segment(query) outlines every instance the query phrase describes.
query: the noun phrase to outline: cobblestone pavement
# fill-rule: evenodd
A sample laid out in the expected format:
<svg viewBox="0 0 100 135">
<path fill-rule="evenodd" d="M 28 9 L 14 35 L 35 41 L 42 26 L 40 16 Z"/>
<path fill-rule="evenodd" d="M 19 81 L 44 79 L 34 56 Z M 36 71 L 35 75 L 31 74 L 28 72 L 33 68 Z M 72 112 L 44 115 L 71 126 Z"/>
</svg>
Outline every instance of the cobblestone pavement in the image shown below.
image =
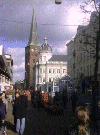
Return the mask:
<svg viewBox="0 0 100 135">
<path fill-rule="evenodd" d="M 56 115 L 47 114 L 47 112 L 42 109 L 32 108 L 31 107 L 30 101 L 29 100 L 28 115 L 27 113 L 26 126 L 24 135 L 64 135 L 64 134 L 66 127 L 68 128 L 74 121 L 74 116 L 72 114 L 71 109 L 71 105 L 69 101 L 66 111 L 65 109 L 64 111 L 64 115 L 54 116 Z M 11 103 L 9 103 L 9 107 L 6 118 L 7 131 L 7 135 L 19 135 L 15 132 L 14 131 L 13 122 L 12 107 Z"/>
</svg>

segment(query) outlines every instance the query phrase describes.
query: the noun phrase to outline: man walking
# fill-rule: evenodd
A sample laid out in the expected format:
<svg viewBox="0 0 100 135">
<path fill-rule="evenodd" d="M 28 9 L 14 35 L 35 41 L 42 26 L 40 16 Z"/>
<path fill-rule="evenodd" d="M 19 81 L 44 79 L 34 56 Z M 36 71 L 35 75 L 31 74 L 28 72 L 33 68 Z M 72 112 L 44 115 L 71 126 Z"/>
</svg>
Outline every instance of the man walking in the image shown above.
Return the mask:
<svg viewBox="0 0 100 135">
<path fill-rule="evenodd" d="M 16 126 L 16 130 L 19 134 L 23 135 L 25 127 L 25 120 L 27 111 L 27 107 L 28 101 L 26 96 L 24 95 L 22 95 L 18 97 L 15 103 L 15 111 L 16 109 L 15 113 L 17 120 Z"/>
<path fill-rule="evenodd" d="M 71 95 L 72 105 L 72 110 L 75 115 L 76 104 L 78 100 L 78 98 L 75 92 L 74 92 L 72 96 Z"/>
</svg>

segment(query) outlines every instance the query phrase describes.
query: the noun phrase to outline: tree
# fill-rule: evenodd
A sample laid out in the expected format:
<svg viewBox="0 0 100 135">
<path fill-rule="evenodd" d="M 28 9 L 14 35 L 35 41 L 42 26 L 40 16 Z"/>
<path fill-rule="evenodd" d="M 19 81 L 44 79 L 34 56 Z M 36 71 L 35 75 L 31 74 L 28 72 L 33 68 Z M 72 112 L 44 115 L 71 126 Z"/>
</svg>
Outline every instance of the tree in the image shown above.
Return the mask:
<svg viewBox="0 0 100 135">
<path fill-rule="evenodd" d="M 82 36 L 84 37 L 84 40 L 85 38 L 84 43 L 81 39 L 80 42 L 81 43 L 83 44 L 82 50 L 83 50 L 90 54 L 90 56 L 94 58 L 95 62 L 94 70 L 93 83 L 92 96 L 93 94 L 92 102 L 93 100 L 92 109 L 92 115 L 93 121 L 95 124 L 96 125 L 95 121 L 97 121 L 97 103 L 98 87 L 98 70 L 99 66 L 100 54 L 100 25 L 99 27 L 100 23 L 100 4 L 97 3 L 96 0 L 87 0 L 85 3 L 80 6 L 84 13 L 91 13 L 91 18 L 88 26 L 86 27 L 91 27 L 90 31 L 88 32 L 84 31 L 84 28 L 83 31 L 82 35 L 83 34 Z M 95 8 L 95 10 L 93 13 L 91 10 L 87 10 L 87 8 L 85 8 L 89 5 L 90 5 Z"/>
</svg>

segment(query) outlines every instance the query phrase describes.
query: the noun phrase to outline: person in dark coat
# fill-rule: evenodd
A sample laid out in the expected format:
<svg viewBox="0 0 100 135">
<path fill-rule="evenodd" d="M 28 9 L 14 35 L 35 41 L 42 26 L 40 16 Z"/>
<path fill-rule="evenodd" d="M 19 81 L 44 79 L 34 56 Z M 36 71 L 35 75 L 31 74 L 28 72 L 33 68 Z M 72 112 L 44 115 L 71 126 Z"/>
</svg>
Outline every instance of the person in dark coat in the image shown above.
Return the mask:
<svg viewBox="0 0 100 135">
<path fill-rule="evenodd" d="M 76 117 L 76 122 L 74 126 L 70 127 L 70 128 L 68 133 L 65 134 L 72 135 L 97 135 L 96 129 L 94 129 L 90 123 L 89 111 L 88 110 L 85 106 L 80 106 L 76 109 L 75 113 Z"/>
<path fill-rule="evenodd" d="M 16 131 L 22 135 L 24 133 L 25 125 L 25 120 L 27 112 L 28 101 L 26 96 L 24 95 L 19 96 L 15 101 L 14 106 L 14 114 L 17 120 L 16 125 Z"/>
<path fill-rule="evenodd" d="M 6 105 L 4 104 L 2 99 L 0 97 L 0 135 L 1 135 L 1 130 L 2 124 L 2 120 L 5 120 L 6 114 Z"/>
<path fill-rule="evenodd" d="M 16 121 L 17 123 L 16 112 L 15 114 L 16 110 L 16 105 L 15 107 L 17 100 L 17 99 L 20 95 L 19 91 L 18 90 L 15 94 L 15 96 L 12 102 L 13 108 L 13 113 L 12 113 L 14 117 L 14 128 L 16 131 Z"/>
<path fill-rule="evenodd" d="M 76 104 L 78 100 L 78 98 L 75 92 L 74 92 L 71 97 L 72 103 L 72 110 L 75 115 Z"/>
<path fill-rule="evenodd" d="M 33 108 L 34 106 L 35 94 L 35 90 L 34 89 L 31 93 L 31 102 Z"/>
<path fill-rule="evenodd" d="M 63 107 L 65 110 L 66 108 L 66 107 L 68 99 L 67 92 L 65 91 L 63 91 L 62 95 Z"/>
</svg>

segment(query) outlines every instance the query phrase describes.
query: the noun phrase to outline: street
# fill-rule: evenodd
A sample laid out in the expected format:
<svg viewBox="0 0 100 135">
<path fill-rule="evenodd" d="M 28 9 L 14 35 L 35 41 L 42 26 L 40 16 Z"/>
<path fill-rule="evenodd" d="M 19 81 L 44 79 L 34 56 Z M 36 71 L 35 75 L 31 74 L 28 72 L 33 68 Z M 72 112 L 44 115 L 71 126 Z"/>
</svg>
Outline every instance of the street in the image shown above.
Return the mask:
<svg viewBox="0 0 100 135">
<path fill-rule="evenodd" d="M 68 109 L 64 110 L 64 115 L 57 115 L 59 116 L 49 114 L 41 108 L 40 109 L 36 108 L 32 108 L 31 106 L 31 102 L 29 99 L 28 104 L 28 112 L 26 122 L 26 126 L 24 135 L 64 135 L 66 128 L 66 127 L 68 128 L 72 123 L 73 125 L 74 119 L 74 118 L 71 112 L 71 104 L 69 101 L 68 104 L 67 108 Z M 7 135 L 17 135 L 19 134 L 14 131 L 13 123 L 12 106 L 10 102 L 9 104 L 9 107 L 6 118 L 7 131 Z"/>
</svg>

